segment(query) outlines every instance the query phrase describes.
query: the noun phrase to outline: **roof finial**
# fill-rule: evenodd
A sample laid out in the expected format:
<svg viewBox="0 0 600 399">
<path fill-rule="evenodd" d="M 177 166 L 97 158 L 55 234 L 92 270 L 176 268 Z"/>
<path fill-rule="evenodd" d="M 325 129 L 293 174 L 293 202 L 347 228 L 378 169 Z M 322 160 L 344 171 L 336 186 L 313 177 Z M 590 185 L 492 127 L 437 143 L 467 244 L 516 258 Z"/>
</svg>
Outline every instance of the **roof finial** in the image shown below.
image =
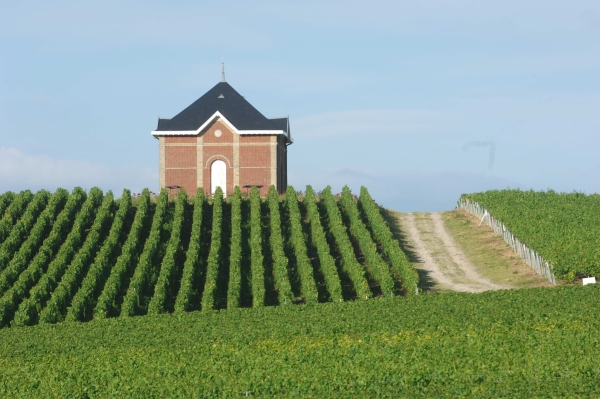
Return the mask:
<svg viewBox="0 0 600 399">
<path fill-rule="evenodd" d="M 226 82 L 225 77 L 225 71 L 224 62 L 222 58 L 222 75 L 221 82 Z"/>
</svg>

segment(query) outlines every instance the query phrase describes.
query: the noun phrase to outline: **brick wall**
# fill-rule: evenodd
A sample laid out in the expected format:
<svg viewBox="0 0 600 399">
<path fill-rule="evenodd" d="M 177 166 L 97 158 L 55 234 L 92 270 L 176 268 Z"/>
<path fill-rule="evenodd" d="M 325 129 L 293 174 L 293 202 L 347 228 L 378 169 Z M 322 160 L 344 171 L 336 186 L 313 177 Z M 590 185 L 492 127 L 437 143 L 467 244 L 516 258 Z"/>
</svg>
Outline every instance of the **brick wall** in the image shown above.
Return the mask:
<svg viewBox="0 0 600 399">
<path fill-rule="evenodd" d="M 164 186 L 170 186 L 177 185 L 185 187 L 189 195 L 194 195 L 199 184 L 203 187 L 206 194 L 210 194 L 211 186 L 211 165 L 216 160 L 223 160 L 227 166 L 226 173 L 226 195 L 232 194 L 236 183 L 241 187 L 245 185 L 262 185 L 261 196 L 267 195 L 270 184 L 275 184 L 279 192 L 284 192 L 287 185 L 287 151 L 284 137 L 280 136 L 256 135 L 238 135 L 230 130 L 226 124 L 217 120 L 200 136 L 166 136 L 159 141 L 164 144 L 164 150 L 161 161 L 161 173 L 164 173 Z M 214 134 L 220 130 L 220 135 Z"/>
<path fill-rule="evenodd" d="M 262 185 L 260 192 L 261 196 L 266 196 L 271 183 L 271 136 L 256 135 L 258 136 L 240 136 L 240 186 L 249 185 Z"/>
<path fill-rule="evenodd" d="M 174 137 L 165 137 L 165 153 L 164 166 L 165 186 L 180 186 L 184 187 L 188 195 L 195 195 L 196 189 L 197 158 L 196 153 L 196 137 L 172 136 Z"/>
</svg>

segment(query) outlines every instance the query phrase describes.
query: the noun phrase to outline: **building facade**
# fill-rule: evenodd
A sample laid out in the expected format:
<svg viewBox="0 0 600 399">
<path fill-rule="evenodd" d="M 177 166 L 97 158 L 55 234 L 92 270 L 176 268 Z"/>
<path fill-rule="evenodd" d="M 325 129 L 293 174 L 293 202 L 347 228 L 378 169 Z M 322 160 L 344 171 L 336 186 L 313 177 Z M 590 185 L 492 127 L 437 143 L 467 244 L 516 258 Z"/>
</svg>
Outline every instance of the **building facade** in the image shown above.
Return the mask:
<svg viewBox="0 0 600 399">
<path fill-rule="evenodd" d="M 223 80 L 192 104 L 171 119 L 159 119 L 157 129 L 150 133 L 159 140 L 159 165 L 160 187 L 184 187 L 188 195 L 195 195 L 198 187 L 202 187 L 207 195 L 212 194 L 219 185 L 226 195 L 232 194 L 235 186 L 239 186 L 244 193 L 250 186 L 261 186 L 260 191 L 262 197 L 266 195 L 270 186 L 274 185 L 279 194 L 287 189 L 287 146 L 292 144 L 288 117 L 269 119 L 265 117 L 248 102 L 223 79 Z"/>
</svg>

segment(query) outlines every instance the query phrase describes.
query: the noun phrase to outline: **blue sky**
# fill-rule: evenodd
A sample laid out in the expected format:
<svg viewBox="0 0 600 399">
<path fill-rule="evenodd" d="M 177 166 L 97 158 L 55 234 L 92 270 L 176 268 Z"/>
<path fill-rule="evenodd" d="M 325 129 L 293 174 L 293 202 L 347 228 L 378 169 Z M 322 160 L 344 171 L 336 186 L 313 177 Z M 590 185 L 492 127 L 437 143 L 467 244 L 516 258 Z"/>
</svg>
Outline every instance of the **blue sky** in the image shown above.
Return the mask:
<svg viewBox="0 0 600 399">
<path fill-rule="evenodd" d="M 461 193 L 505 187 L 542 190 L 600 192 L 600 2 L 596 1 L 319 1 L 286 1 L 160 2 L 0 1 L 0 191 L 81 186 L 116 190 L 158 187 L 158 144 L 150 135 L 159 117 L 172 117 L 220 81 L 221 56 L 225 59 L 227 81 L 267 117 L 290 115 L 294 143 L 289 149 L 289 182 L 300 190 L 308 183 L 317 189 L 330 185 L 337 191 L 346 183 L 355 191 L 365 184 L 379 203 L 403 211 L 438 211 L 452 208 Z"/>
</svg>

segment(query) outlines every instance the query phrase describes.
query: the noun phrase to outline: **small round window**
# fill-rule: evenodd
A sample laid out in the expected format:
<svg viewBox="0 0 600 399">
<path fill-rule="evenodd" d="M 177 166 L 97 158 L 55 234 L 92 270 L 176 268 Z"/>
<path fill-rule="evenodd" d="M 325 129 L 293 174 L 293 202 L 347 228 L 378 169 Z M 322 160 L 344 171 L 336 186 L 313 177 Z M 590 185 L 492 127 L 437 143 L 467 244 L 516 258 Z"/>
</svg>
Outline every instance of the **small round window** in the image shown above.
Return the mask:
<svg viewBox="0 0 600 399">
<path fill-rule="evenodd" d="M 216 130 L 214 133 L 216 137 L 221 137 L 222 135 L 222 131 L 220 130 Z"/>
</svg>

